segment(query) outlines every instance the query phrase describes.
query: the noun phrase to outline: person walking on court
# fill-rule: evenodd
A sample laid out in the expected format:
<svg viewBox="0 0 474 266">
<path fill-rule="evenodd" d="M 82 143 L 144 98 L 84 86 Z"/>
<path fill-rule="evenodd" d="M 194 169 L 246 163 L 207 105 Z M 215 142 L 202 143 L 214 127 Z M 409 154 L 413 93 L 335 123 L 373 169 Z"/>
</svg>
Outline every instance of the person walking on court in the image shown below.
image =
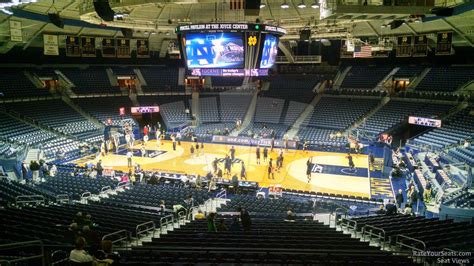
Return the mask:
<svg viewBox="0 0 474 266">
<path fill-rule="evenodd" d="M 231 170 L 232 162 L 229 156 L 230 155 L 226 155 L 224 165 L 225 169 L 225 173 L 226 175 L 230 175 L 231 174 Z"/>
<path fill-rule="evenodd" d="M 270 150 L 273 151 L 275 142 L 275 140 L 273 136 L 270 143 Z"/>
<path fill-rule="evenodd" d="M 268 151 L 267 147 L 264 147 L 263 152 L 263 156 L 264 162 L 266 162 L 268 157 Z"/>
<path fill-rule="evenodd" d="M 307 174 L 307 179 L 308 181 L 306 182 L 310 183 L 311 182 L 312 166 L 312 160 L 310 157 L 307 161 L 306 166 L 307 164 L 306 176 Z"/>
<path fill-rule="evenodd" d="M 354 165 L 352 154 L 351 156 L 350 152 L 346 158 L 348 159 L 348 164 L 351 170 L 354 170 L 355 168 L 355 163 Z"/>
<path fill-rule="evenodd" d="M 191 145 L 190 150 L 191 158 L 194 158 L 194 152 L 195 150 L 193 145 Z"/>
<path fill-rule="evenodd" d="M 244 179 L 247 180 L 246 171 L 245 165 L 243 161 L 241 163 L 241 179 L 244 180 Z"/>
<path fill-rule="evenodd" d="M 257 164 L 260 164 L 260 147 L 261 146 L 257 145 L 256 152 L 256 158 Z"/>
<path fill-rule="evenodd" d="M 212 163 L 213 173 L 216 173 L 218 169 L 218 160 L 219 159 L 215 158 Z"/>
<path fill-rule="evenodd" d="M 172 136 L 171 134 L 172 145 L 173 147 L 173 151 L 176 151 L 176 146 L 177 142 L 176 144 L 176 138 L 174 134 Z"/>
<path fill-rule="evenodd" d="M 270 158 L 268 166 L 268 178 L 270 179 L 274 179 L 274 173 L 273 164 L 273 160 L 274 159 Z"/>
<path fill-rule="evenodd" d="M 133 153 L 131 149 L 129 149 L 126 155 L 127 159 L 127 164 L 129 169 L 130 168 L 132 167 L 132 163 Z"/>
</svg>

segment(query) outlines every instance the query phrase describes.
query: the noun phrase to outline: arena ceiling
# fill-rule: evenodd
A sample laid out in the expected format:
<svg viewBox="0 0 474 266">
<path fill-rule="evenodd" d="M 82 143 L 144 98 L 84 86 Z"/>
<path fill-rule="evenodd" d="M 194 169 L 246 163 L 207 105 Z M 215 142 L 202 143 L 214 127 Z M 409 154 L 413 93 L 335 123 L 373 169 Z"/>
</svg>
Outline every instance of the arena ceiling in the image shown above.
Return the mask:
<svg viewBox="0 0 474 266">
<path fill-rule="evenodd" d="M 174 29 L 177 25 L 191 23 L 214 22 L 254 22 L 258 19 L 261 23 L 277 24 L 289 30 L 284 40 L 295 40 L 299 38 L 299 31 L 304 28 L 312 28 L 312 38 L 317 39 L 346 38 L 388 38 L 400 35 L 414 35 L 422 33 L 432 33 L 431 38 L 433 39 L 437 31 L 449 30 L 454 32 L 453 44 L 457 46 L 474 46 L 474 13 L 472 9 L 459 15 L 423 22 L 409 18 L 410 14 L 426 14 L 431 7 L 406 7 L 394 8 L 381 6 L 383 0 L 369 0 L 369 6 L 353 5 L 358 0 L 317 0 L 321 8 L 312 8 L 313 0 L 261 0 L 266 6 L 261 8 L 258 16 L 245 16 L 243 10 L 230 10 L 230 0 L 180 0 L 176 1 L 128 0 L 109 0 L 114 12 L 123 16 L 111 22 L 103 22 L 95 12 L 92 0 L 37 0 L 36 2 L 20 5 L 12 9 L 13 15 L 8 15 L 0 12 L 0 52 L 4 53 L 16 45 L 24 48 L 42 45 L 42 33 L 48 33 L 95 36 L 122 37 L 121 28 L 130 28 L 134 30 L 134 37 L 150 38 L 151 49 L 159 50 L 164 40 L 175 40 Z M 18 20 L 22 22 L 23 42 L 10 42 L 10 20 Z M 47 13 L 57 13 L 62 18 L 74 23 L 67 23 L 63 30 L 48 22 Z M 395 29 L 382 26 L 394 20 L 404 20 L 407 22 Z M 461 4 L 462 0 L 442 1 L 437 0 L 434 5 L 444 5 L 455 6 Z M 287 3 L 289 7 L 285 9 L 281 8 L 281 3 Z M 306 8 L 298 8 L 302 2 L 306 4 Z"/>
</svg>

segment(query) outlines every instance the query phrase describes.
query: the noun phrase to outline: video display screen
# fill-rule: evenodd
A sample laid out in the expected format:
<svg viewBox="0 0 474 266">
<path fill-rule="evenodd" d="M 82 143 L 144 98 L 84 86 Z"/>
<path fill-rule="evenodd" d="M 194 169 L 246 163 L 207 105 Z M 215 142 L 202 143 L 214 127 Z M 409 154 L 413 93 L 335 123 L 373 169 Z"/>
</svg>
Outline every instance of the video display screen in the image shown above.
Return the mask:
<svg viewBox="0 0 474 266">
<path fill-rule="evenodd" d="M 222 33 L 187 33 L 184 38 L 185 50 L 187 65 L 188 68 L 244 68 L 244 47 L 242 34 L 240 33 L 220 32 Z"/>
<path fill-rule="evenodd" d="M 278 39 L 277 37 L 273 35 L 267 34 L 265 37 L 264 45 L 263 46 L 261 60 L 260 64 L 260 68 L 271 68 L 275 63 L 278 50 Z"/>
</svg>

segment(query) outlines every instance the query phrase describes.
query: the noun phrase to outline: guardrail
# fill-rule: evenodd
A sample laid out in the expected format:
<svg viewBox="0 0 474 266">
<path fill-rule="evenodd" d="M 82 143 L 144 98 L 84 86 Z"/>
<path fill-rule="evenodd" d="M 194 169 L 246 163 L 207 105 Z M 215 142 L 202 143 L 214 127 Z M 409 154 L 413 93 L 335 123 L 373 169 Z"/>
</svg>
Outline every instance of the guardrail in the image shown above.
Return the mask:
<svg viewBox="0 0 474 266">
<path fill-rule="evenodd" d="M 345 218 L 347 218 L 348 210 L 344 208 L 340 207 L 339 207 L 335 209 L 334 213 L 330 213 L 329 216 L 329 227 L 331 224 L 331 218 L 334 217 L 334 226 L 337 227 L 338 211 L 343 211 L 344 217 Z M 315 203 L 316 202 L 313 202 L 313 207 Z M 341 228 L 342 230 L 342 225 Z"/>
<path fill-rule="evenodd" d="M 92 194 L 89 192 L 85 192 L 81 194 L 81 202 L 87 204 L 88 200 L 92 197 Z"/>
<path fill-rule="evenodd" d="M 143 223 L 136 226 L 136 231 L 137 243 L 138 245 L 138 238 L 147 234 L 150 232 L 152 232 L 152 236 L 154 237 L 154 233 L 156 229 L 155 223 L 153 221 L 150 221 Z"/>
<path fill-rule="evenodd" d="M 57 250 L 53 252 L 52 252 L 50 256 L 51 264 L 49 264 L 53 266 L 56 265 L 64 265 L 68 260 L 69 262 L 69 255 L 66 251 L 62 250 Z M 56 256 L 61 255 L 61 258 L 60 258 L 56 260 Z"/>
<path fill-rule="evenodd" d="M 188 212 L 186 218 L 188 220 L 193 220 L 193 216 L 194 218 L 193 213 L 194 211 L 199 209 L 199 207 L 198 206 L 194 206 L 192 207 L 188 210 Z"/>
<path fill-rule="evenodd" d="M 103 187 L 102 187 L 100 191 L 100 195 L 104 195 L 113 190 L 111 188 L 110 186 L 105 186 Z"/>
<path fill-rule="evenodd" d="M 36 241 L 30 241 L 22 242 L 7 244 L 0 245 L 0 251 L 11 250 L 19 249 L 23 249 L 28 247 L 37 246 L 40 248 L 41 254 L 24 256 L 25 257 L 17 257 L 10 259 L 0 259 L 0 265 L 18 265 L 19 262 L 25 262 L 36 259 L 41 259 L 41 265 L 45 265 L 44 251 L 44 247 L 43 242 L 39 240 L 34 240 Z"/>
<path fill-rule="evenodd" d="M 68 203 L 70 200 L 69 195 L 65 194 L 60 194 L 56 195 L 56 202 L 61 203 Z"/>
<path fill-rule="evenodd" d="M 38 204 L 45 203 L 45 199 L 43 195 L 20 195 L 22 196 L 17 196 L 15 199 L 15 203 L 18 204 L 22 204 L 31 203 Z"/>
<path fill-rule="evenodd" d="M 170 223 L 172 225 L 174 221 L 174 219 L 173 215 L 168 215 L 163 217 L 160 220 L 160 233 L 163 233 L 163 227 L 166 226 L 166 229 Z"/>
<path fill-rule="evenodd" d="M 128 231 L 124 230 L 118 230 L 120 231 L 113 232 L 109 234 L 104 235 L 102 238 L 102 240 L 111 240 L 112 244 L 113 244 L 124 241 L 124 242 L 130 239 L 130 234 Z M 116 239 L 115 237 L 111 239 L 112 236 L 116 236 Z"/>
<path fill-rule="evenodd" d="M 400 248 L 404 247 L 409 248 L 412 252 L 413 255 L 413 251 L 417 251 L 422 252 L 426 251 L 426 245 L 423 241 L 413 238 L 404 235 L 398 234 L 400 235 L 396 235 L 396 243 L 395 241 L 396 246 Z M 422 245 L 423 249 L 418 248 L 413 245 L 403 243 L 403 240 L 409 240 Z M 425 263 L 424 262 L 425 258 L 424 256 L 421 256 L 421 262 Z M 417 262 L 418 260 L 418 258 L 420 257 L 414 257 Z"/>
<path fill-rule="evenodd" d="M 369 225 L 365 225 L 362 229 L 362 234 L 363 240 L 365 240 L 367 235 L 369 236 L 369 241 L 373 240 L 372 239 L 372 237 L 375 237 L 379 241 L 383 251 L 385 244 L 385 240 L 386 234 L 385 230 L 379 227 L 377 227 Z M 378 234 L 376 233 L 377 231 L 378 233 Z"/>
<path fill-rule="evenodd" d="M 120 182 L 119 184 L 118 182 L 117 188 L 123 188 L 123 189 L 129 186 L 131 184 L 127 182 Z"/>
<path fill-rule="evenodd" d="M 221 191 L 217 193 L 215 198 L 219 198 L 226 199 L 227 197 L 226 189 L 222 189 Z"/>
</svg>

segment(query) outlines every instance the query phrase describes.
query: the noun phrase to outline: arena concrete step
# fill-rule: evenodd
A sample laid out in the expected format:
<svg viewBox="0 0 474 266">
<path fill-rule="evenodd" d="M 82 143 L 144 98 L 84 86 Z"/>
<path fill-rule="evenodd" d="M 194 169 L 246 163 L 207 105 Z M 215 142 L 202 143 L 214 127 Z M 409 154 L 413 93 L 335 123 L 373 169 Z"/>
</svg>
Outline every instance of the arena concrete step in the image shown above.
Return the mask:
<svg viewBox="0 0 474 266">
<path fill-rule="evenodd" d="M 333 87 L 334 89 L 338 89 L 340 88 L 342 83 L 346 76 L 349 72 L 351 70 L 352 66 L 349 66 L 342 71 L 343 72 L 338 72 L 338 73 L 335 78 Z"/>
<path fill-rule="evenodd" d="M 300 128 L 302 123 L 304 122 L 306 118 L 312 114 L 315 106 L 320 100 L 322 96 L 322 94 L 317 94 L 315 96 L 311 102 L 300 115 L 292 126 L 287 132 L 288 135 L 290 139 L 296 136 Z"/>
<path fill-rule="evenodd" d="M 256 107 L 257 103 L 258 95 L 258 91 L 256 90 L 253 95 L 252 99 L 247 110 L 246 116 L 245 117 L 243 122 L 242 120 L 242 123 L 241 127 L 237 129 L 237 128 L 230 133 L 231 136 L 238 136 L 243 130 L 249 126 L 252 121 L 255 114 Z"/>
</svg>

